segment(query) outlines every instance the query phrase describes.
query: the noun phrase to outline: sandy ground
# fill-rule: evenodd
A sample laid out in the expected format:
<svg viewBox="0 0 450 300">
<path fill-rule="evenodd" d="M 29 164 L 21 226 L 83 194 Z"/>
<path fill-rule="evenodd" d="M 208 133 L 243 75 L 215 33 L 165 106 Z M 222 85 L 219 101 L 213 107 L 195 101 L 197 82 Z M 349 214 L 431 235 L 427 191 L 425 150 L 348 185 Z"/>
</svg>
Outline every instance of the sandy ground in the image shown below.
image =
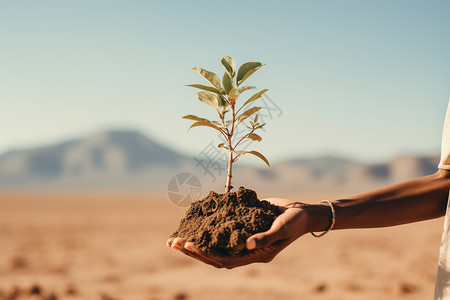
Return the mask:
<svg viewBox="0 0 450 300">
<path fill-rule="evenodd" d="M 176 299 L 370 299 L 432 299 L 437 259 L 443 218 L 430 221 L 384 229 L 340 231 L 333 232 L 321 239 L 305 236 L 289 247 L 269 264 L 257 264 L 232 270 L 219 270 L 203 264 L 165 246 L 166 239 L 175 228 L 185 209 L 174 206 L 165 196 L 139 195 L 111 195 L 98 193 L 89 195 L 83 194 L 62 195 L 0 194 L 0 299 Z M 295 197 L 306 202 L 315 202 L 320 197 Z"/>
</svg>

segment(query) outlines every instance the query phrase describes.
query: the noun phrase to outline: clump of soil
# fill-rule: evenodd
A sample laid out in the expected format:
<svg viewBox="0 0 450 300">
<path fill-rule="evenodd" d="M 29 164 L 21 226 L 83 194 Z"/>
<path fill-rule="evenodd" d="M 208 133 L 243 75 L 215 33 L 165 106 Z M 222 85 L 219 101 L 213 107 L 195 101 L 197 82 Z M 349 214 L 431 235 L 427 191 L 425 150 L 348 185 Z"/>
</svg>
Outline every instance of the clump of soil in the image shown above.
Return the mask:
<svg viewBox="0 0 450 300">
<path fill-rule="evenodd" d="M 240 187 L 238 191 L 222 194 L 218 194 L 212 191 L 203 199 L 192 203 L 190 207 L 187 211 L 178 228 L 170 237 L 182 237 L 195 244 L 199 249 L 209 254 L 220 256 L 239 256 L 244 255 L 249 252 L 245 246 L 246 239 L 253 234 L 269 230 L 276 217 L 281 213 L 278 207 L 264 200 L 259 200 L 256 193 L 254 191 Z"/>
</svg>

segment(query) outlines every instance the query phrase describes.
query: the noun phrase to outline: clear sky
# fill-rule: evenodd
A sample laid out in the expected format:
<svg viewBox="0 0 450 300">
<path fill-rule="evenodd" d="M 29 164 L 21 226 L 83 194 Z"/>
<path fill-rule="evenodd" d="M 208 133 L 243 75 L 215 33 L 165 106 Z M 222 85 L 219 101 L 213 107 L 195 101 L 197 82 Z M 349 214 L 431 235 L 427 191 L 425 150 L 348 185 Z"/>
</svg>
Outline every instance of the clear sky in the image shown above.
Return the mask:
<svg viewBox="0 0 450 300">
<path fill-rule="evenodd" d="M 450 94 L 450 1 L 385 0 L 371 1 L 148 1 L 125 0 L 28 1 L 0 1 L 0 153 L 12 149 L 51 143 L 113 128 L 135 129 L 181 151 L 197 155 L 216 135 L 207 128 L 194 130 L 186 134 L 190 122 L 180 118 L 187 113 L 213 118 L 214 111 L 196 99 L 195 90 L 184 85 L 192 83 L 206 83 L 191 67 L 201 67 L 219 73 L 224 72 L 219 60 L 225 55 L 232 56 L 239 65 L 247 61 L 259 61 L 267 64 L 250 78 L 248 83 L 269 90 L 268 95 L 282 110 L 284 114 L 269 121 L 261 143 L 257 148 L 273 161 L 296 156 L 307 157 L 330 154 L 371 162 L 384 160 L 400 154 L 435 154 L 439 152 L 444 115 Z"/>
</svg>

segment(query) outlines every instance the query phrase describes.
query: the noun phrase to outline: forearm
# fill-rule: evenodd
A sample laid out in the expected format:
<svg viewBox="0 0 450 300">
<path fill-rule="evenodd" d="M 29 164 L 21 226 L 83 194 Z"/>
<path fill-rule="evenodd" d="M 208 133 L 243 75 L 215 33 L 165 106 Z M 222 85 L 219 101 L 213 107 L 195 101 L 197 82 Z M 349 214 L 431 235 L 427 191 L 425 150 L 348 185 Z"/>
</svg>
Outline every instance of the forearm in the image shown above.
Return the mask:
<svg viewBox="0 0 450 300">
<path fill-rule="evenodd" d="M 405 182 L 345 199 L 333 201 L 336 213 L 336 220 L 335 229 L 368 228 L 392 226 L 435 218 L 445 215 L 450 186 L 450 171 L 439 170 L 438 172 L 432 175 Z M 330 208 L 325 205 L 316 205 L 309 208 L 311 217 L 311 231 L 318 231 L 326 229 L 330 223 Z"/>
</svg>

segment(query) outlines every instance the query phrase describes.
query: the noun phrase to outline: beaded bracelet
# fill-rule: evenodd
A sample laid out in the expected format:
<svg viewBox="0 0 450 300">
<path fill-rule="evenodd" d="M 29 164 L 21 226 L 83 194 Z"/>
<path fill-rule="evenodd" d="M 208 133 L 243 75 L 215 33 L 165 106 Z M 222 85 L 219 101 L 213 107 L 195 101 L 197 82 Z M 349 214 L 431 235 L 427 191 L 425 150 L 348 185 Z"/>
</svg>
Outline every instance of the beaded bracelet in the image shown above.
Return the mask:
<svg viewBox="0 0 450 300">
<path fill-rule="evenodd" d="M 332 215 L 331 223 L 328 229 L 320 234 L 317 235 L 313 232 L 310 233 L 315 237 L 319 238 L 323 236 L 332 230 L 335 224 L 336 220 L 335 210 L 333 205 L 331 201 L 325 200 L 324 200 L 319 203 L 327 203 L 329 204 L 331 209 Z"/>
</svg>

